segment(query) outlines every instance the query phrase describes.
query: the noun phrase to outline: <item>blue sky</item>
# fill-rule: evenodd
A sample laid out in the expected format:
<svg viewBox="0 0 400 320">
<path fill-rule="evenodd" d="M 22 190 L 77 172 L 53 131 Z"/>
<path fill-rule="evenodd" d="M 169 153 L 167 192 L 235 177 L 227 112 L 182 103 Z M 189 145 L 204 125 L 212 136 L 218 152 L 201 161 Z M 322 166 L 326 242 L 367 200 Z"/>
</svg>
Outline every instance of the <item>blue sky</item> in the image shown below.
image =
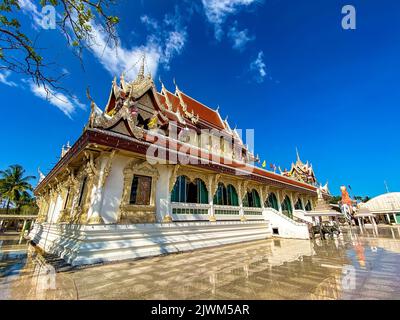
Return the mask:
<svg viewBox="0 0 400 320">
<path fill-rule="evenodd" d="M 22 77 L 4 72 L 0 73 L 0 92 L 3 118 L 2 125 L 3 136 L 0 169 L 15 163 L 23 165 L 29 173 L 36 175 L 39 166 L 46 174 L 57 161 L 62 145 L 79 137 L 88 118 L 89 110 L 85 94 L 86 87 L 90 85 L 91 95 L 101 108 L 106 104 L 113 76 L 124 70 L 132 77 L 137 70 L 134 65 L 143 50 L 147 53 L 148 67 L 156 80 L 160 76 L 167 87 L 172 91 L 174 77 L 181 90 L 213 108 L 219 106 L 222 117 L 229 115 L 230 124 L 239 128 L 255 130 L 255 148 L 261 159 L 288 169 L 295 158 L 295 147 L 299 149 L 302 159 L 311 161 L 321 184 L 328 180 L 332 194 L 338 194 L 340 184 L 352 185 L 352 194 L 375 196 L 385 191 L 384 180 L 388 183 L 390 191 L 400 191 L 400 173 L 397 168 L 400 154 L 399 130 L 400 74 L 400 2 L 391 0 L 351 0 L 347 1 L 277 0 L 120 1 L 112 10 L 121 20 L 118 29 L 120 44 L 116 58 L 115 51 L 103 46 L 101 31 L 96 27 L 97 45 L 83 54 L 84 71 L 58 30 L 44 30 L 37 26 L 38 12 L 29 0 L 23 0 L 24 13 L 20 16 L 29 34 L 36 37 L 44 56 L 55 63 L 52 70 L 67 73 L 62 83 L 75 97 L 62 97 L 47 102 L 42 92 Z M 347 4 L 353 4 L 357 13 L 357 30 L 343 30 L 341 26 L 342 7 Z"/>
</svg>

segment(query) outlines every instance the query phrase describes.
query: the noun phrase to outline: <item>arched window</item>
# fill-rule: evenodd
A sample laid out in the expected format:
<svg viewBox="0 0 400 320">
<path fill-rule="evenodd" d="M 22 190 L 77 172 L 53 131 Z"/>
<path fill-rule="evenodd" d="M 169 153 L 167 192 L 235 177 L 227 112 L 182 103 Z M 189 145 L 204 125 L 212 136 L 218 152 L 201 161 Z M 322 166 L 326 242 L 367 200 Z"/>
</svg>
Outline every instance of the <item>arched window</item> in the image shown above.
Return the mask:
<svg viewBox="0 0 400 320">
<path fill-rule="evenodd" d="M 260 198 L 258 193 L 255 189 L 251 189 L 253 190 L 247 192 L 243 200 L 243 206 L 246 207 L 256 207 L 260 208 L 261 206 Z"/>
<path fill-rule="evenodd" d="M 312 202 L 308 201 L 305 207 L 305 210 L 308 211 L 312 211 L 312 208 L 311 203 Z"/>
<path fill-rule="evenodd" d="M 277 198 L 275 194 L 274 193 L 270 193 L 265 203 L 265 206 L 271 208 L 276 209 L 274 210 L 279 210 L 279 207 Z"/>
<path fill-rule="evenodd" d="M 239 206 L 238 196 L 236 190 L 234 186 L 230 184 L 228 184 L 227 189 L 228 196 L 227 199 L 227 204 L 233 206 Z"/>
<path fill-rule="evenodd" d="M 200 203 L 204 204 L 208 203 L 208 192 L 205 183 L 200 179 L 196 179 L 192 182 L 189 182 L 189 179 L 185 176 L 179 176 L 174 186 L 171 196 L 171 202 L 194 203 Z"/>
<path fill-rule="evenodd" d="M 230 184 L 226 187 L 223 183 L 219 183 L 218 186 L 217 190 L 214 196 L 213 203 L 217 205 L 239 206 L 237 193 L 234 187 Z"/>
<path fill-rule="evenodd" d="M 217 190 L 214 196 L 213 203 L 217 205 L 227 205 L 227 190 L 224 184 L 219 182 Z"/>
<path fill-rule="evenodd" d="M 291 203 L 291 202 L 288 196 L 287 195 L 281 205 L 282 209 L 282 213 L 291 218 L 293 217 L 293 209 Z"/>
<path fill-rule="evenodd" d="M 299 197 L 295 205 L 295 210 L 304 210 L 302 202 L 300 198 Z"/>
</svg>

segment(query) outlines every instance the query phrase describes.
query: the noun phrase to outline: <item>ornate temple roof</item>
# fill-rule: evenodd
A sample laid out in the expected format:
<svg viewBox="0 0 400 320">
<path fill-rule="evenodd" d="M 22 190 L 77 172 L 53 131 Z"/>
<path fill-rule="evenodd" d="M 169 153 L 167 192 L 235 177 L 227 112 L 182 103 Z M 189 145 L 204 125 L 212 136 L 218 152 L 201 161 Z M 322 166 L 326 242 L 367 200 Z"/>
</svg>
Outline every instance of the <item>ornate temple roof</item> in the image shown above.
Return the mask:
<svg viewBox="0 0 400 320">
<path fill-rule="evenodd" d="M 297 158 L 296 162 L 291 164 L 291 169 L 288 171 L 281 171 L 281 175 L 292 178 L 298 181 L 304 182 L 309 184 L 316 185 L 317 183 L 317 179 L 316 179 L 312 165 L 307 162 L 303 163 L 301 159 L 297 150 L 296 148 L 296 154 Z M 327 194 L 330 191 L 326 190 Z M 327 186 L 326 184 L 326 188 L 327 190 Z"/>
<path fill-rule="evenodd" d="M 239 148 L 234 150 L 228 155 L 222 153 L 218 162 L 213 161 L 213 152 L 220 153 L 220 150 L 204 149 L 200 152 L 198 146 L 194 145 L 185 146 L 184 152 L 191 157 L 208 160 L 204 168 L 226 174 L 234 174 L 239 170 L 254 180 L 283 188 L 287 186 L 294 190 L 312 193 L 316 193 L 316 180 L 311 166 L 301 162 L 299 157 L 289 173 L 278 174 L 256 167 L 252 162 L 257 158 L 244 144 L 236 129 L 232 129 L 227 119 L 223 120 L 217 110 L 212 109 L 181 91 L 175 83 L 175 94 L 167 90 L 161 81 L 161 90 L 158 91 L 151 76 L 145 75 L 143 65 L 136 79 L 131 82 L 126 81 L 123 74 L 118 84 L 116 77 L 112 83 L 109 98 L 103 111 L 99 108 L 88 93 L 88 97 L 91 102 L 91 111 L 88 123 L 83 134 L 70 150 L 64 155 L 49 174 L 38 186 L 37 191 L 55 176 L 61 169 L 73 162 L 86 146 L 92 144 L 109 148 L 116 148 L 145 155 L 152 141 L 159 141 L 163 147 L 171 149 L 176 153 L 183 153 L 180 148 L 186 143 L 178 138 L 172 145 L 168 130 L 168 125 L 172 120 L 181 132 L 188 128 L 195 129 L 199 134 L 204 129 L 217 129 L 227 140 L 232 139 Z"/>
</svg>

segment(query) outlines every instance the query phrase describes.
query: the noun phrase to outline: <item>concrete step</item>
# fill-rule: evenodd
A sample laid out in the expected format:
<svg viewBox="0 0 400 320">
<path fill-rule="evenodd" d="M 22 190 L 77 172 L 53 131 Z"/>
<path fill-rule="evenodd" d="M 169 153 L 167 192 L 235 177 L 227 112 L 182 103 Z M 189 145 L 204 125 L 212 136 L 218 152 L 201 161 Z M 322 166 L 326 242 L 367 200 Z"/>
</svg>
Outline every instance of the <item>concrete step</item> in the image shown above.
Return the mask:
<svg viewBox="0 0 400 320">
<path fill-rule="evenodd" d="M 233 243 L 264 239 L 272 236 L 268 221 L 250 221 L 242 222 L 221 221 L 217 222 L 186 222 L 163 224 L 125 225 L 81 225 L 55 224 L 36 224 L 29 235 L 30 239 L 45 251 L 49 253 L 58 255 L 73 265 L 89 264 L 129 259 L 197 249 Z"/>
</svg>

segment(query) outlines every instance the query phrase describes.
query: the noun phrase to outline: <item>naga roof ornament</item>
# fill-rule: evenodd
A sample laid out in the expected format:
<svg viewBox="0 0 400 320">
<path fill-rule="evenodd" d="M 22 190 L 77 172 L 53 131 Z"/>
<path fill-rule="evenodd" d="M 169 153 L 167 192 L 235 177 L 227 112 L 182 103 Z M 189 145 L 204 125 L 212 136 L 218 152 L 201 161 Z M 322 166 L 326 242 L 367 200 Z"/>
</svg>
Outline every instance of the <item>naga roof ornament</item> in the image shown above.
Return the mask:
<svg viewBox="0 0 400 320">
<path fill-rule="evenodd" d="M 195 115 L 194 111 L 190 112 L 188 110 L 187 105 L 184 100 L 182 96 L 182 93 L 176 83 L 175 79 L 173 80 L 176 88 L 176 95 L 178 96 L 180 103 L 181 106 L 185 116 L 194 124 L 196 124 L 199 120 L 199 115 Z"/>
</svg>

